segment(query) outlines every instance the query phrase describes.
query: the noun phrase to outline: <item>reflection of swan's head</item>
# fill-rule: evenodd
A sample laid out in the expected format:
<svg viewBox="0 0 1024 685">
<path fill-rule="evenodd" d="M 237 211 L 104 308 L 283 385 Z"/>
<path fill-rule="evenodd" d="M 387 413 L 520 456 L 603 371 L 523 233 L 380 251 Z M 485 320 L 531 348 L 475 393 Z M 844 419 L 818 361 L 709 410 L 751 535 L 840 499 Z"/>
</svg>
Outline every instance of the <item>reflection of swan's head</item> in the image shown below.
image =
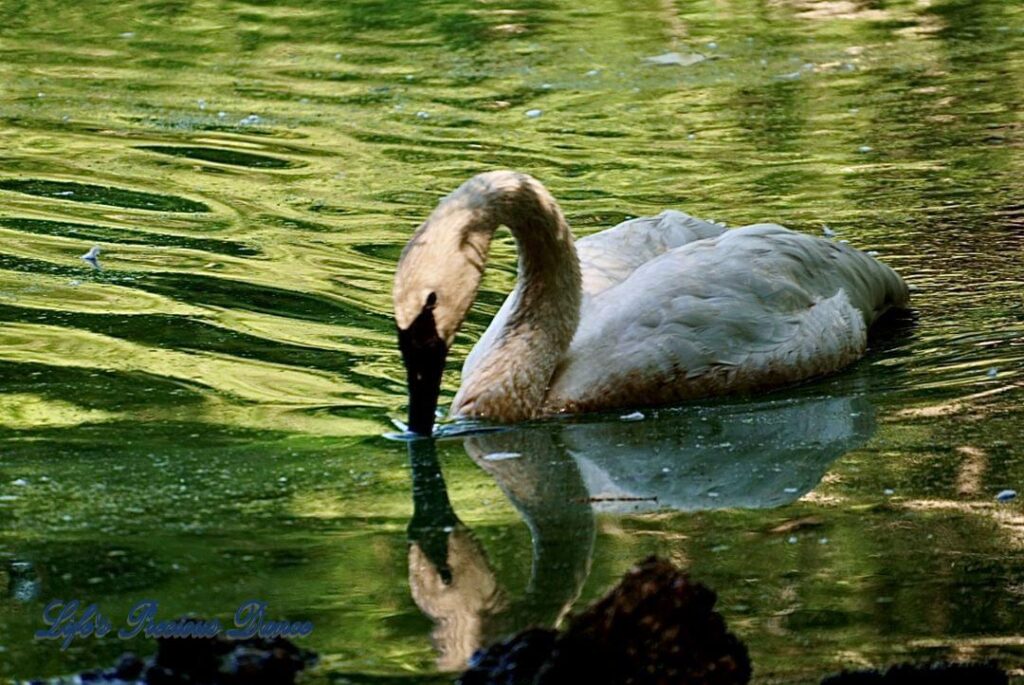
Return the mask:
<svg viewBox="0 0 1024 685">
<path fill-rule="evenodd" d="M 506 601 L 480 544 L 470 531 L 459 524 L 447 538 L 447 562 L 451 569 L 450 578 L 447 582 L 418 544 L 411 544 L 409 550 L 409 581 L 413 598 L 418 607 L 436 623 L 433 636 L 439 654 L 438 668 L 444 672 L 463 669 L 472 653 L 481 646 L 488 637 L 486 629 L 489 620 L 504 609 Z"/>
</svg>

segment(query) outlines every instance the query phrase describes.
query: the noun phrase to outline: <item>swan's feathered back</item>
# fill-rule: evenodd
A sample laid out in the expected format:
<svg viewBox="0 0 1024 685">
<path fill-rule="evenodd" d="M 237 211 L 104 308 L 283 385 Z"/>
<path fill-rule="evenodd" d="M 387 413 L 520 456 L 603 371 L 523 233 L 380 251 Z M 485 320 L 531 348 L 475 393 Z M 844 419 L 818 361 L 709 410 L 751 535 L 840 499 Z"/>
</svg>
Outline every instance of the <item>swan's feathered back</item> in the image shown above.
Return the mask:
<svg viewBox="0 0 1024 685">
<path fill-rule="evenodd" d="M 833 371 L 858 358 L 866 347 L 867 327 L 889 307 L 906 305 L 908 289 L 893 271 L 857 249 L 769 224 L 761 224 L 722 232 L 716 237 L 690 242 L 640 266 L 628 278 L 584 301 L 580 325 L 569 351 L 553 379 L 548 398 L 547 411 L 588 410 L 606 407 L 608 396 L 615 396 L 623 405 L 655 403 L 774 386 Z"/>
</svg>

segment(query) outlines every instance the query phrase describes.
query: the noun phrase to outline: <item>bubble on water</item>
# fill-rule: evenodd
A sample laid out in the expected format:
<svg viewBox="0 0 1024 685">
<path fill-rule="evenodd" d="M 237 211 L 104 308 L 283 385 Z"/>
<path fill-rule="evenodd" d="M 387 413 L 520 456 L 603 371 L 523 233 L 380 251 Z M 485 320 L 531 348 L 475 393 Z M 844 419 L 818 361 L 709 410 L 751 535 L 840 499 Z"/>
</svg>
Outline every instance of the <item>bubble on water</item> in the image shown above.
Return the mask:
<svg viewBox="0 0 1024 685">
<path fill-rule="evenodd" d="M 895 491 L 891 488 L 887 488 L 883 490 L 883 494 L 886 496 L 890 496 L 894 495 Z"/>
<path fill-rule="evenodd" d="M 798 492 L 798 488 L 792 487 L 786 487 L 788 488 L 784 488 L 783 492 L 787 494 L 794 494 Z"/>
<path fill-rule="evenodd" d="M 101 266 L 98 259 L 101 251 L 99 246 L 93 246 L 88 252 L 80 256 L 80 259 L 87 262 L 95 269 L 99 270 Z"/>
<path fill-rule="evenodd" d="M 538 109 L 530 109 L 525 112 L 525 116 L 529 118 L 539 118 L 542 114 L 542 110 Z"/>
<path fill-rule="evenodd" d="M 866 252 L 867 255 L 874 258 L 874 257 L 878 257 L 880 253 L 878 251 L 870 250 Z"/>
<path fill-rule="evenodd" d="M 691 133 L 687 135 L 687 139 L 693 141 L 691 140 L 695 140 L 697 136 L 696 135 L 695 133 Z"/>
<path fill-rule="evenodd" d="M 197 100 L 197 104 L 200 110 L 205 110 L 207 106 L 207 103 L 205 99 L 201 98 Z"/>
<path fill-rule="evenodd" d="M 866 153 L 874 151 L 872 147 L 867 145 L 863 145 L 858 148 L 858 152 L 862 153 Z"/>
<path fill-rule="evenodd" d="M 416 117 L 420 119 L 428 119 L 430 118 L 430 114 L 428 112 L 424 111 L 419 111 L 416 113 Z"/>
<path fill-rule="evenodd" d="M 260 123 L 261 119 L 259 115 L 254 114 L 250 114 L 239 121 L 239 125 L 243 126 L 247 126 L 256 125 Z"/>
<path fill-rule="evenodd" d="M 644 414 L 640 411 L 636 411 L 629 414 L 619 416 L 620 420 L 627 421 L 640 421 L 646 418 Z"/>
<path fill-rule="evenodd" d="M 709 49 L 717 49 L 718 47 L 717 43 L 713 41 L 711 41 L 706 44 Z"/>
<path fill-rule="evenodd" d="M 585 75 L 589 77 L 593 77 L 598 75 L 601 71 L 598 69 L 592 69 L 588 71 L 587 71 Z"/>
<path fill-rule="evenodd" d="M 822 227 L 822 232 L 825 237 L 832 238 L 837 235 L 835 231 L 827 225 L 823 224 Z"/>
<path fill-rule="evenodd" d="M 119 34 L 119 37 L 123 39 L 130 39 L 135 37 L 135 32 L 131 31 L 126 31 L 128 32 L 123 32 Z"/>
<path fill-rule="evenodd" d="M 484 461 L 493 462 L 502 461 L 520 458 L 523 454 L 515 452 L 495 452 L 483 456 Z"/>
<path fill-rule="evenodd" d="M 694 53 L 684 54 L 676 52 L 668 52 L 663 54 L 644 58 L 645 62 L 652 65 L 663 66 L 688 66 L 699 63 L 706 60 L 705 56 L 698 53 Z"/>
<path fill-rule="evenodd" d="M 990 368 L 986 373 L 987 377 L 991 378 L 995 378 L 997 377 L 999 372 L 998 368 L 993 367 L 995 368 Z"/>
<path fill-rule="evenodd" d="M 790 544 L 795 544 L 799 541 L 798 540 L 797 536 L 793 535 L 795 536 L 790 536 L 786 541 Z"/>
<path fill-rule="evenodd" d="M 1017 496 L 1017 492 L 1011 489 L 1007 489 L 999 492 L 996 496 L 996 499 L 1001 502 L 1006 502 L 1015 499 Z"/>
</svg>

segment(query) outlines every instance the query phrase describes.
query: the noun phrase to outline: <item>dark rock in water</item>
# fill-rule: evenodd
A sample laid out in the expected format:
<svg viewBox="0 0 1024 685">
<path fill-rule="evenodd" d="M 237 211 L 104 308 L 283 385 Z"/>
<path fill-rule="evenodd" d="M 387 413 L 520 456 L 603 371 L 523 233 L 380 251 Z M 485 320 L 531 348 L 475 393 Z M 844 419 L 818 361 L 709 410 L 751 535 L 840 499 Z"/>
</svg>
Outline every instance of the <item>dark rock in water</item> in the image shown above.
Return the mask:
<svg viewBox="0 0 1024 685">
<path fill-rule="evenodd" d="M 534 628 L 526 630 L 488 648 L 477 652 L 470 661 L 470 668 L 458 682 L 462 685 L 527 685 L 535 682 L 536 675 L 554 651 L 558 636 L 557 630 Z"/>
<path fill-rule="evenodd" d="M 459 680 L 460 685 L 553 685 L 572 682 L 585 682 L 589 685 L 741 685 L 748 682 L 752 673 L 745 645 L 728 632 L 723 618 L 713 610 L 717 597 L 712 590 L 691 581 L 668 562 L 652 557 L 635 567 L 603 599 L 572 620 L 564 634 L 534 628 L 476 654 L 471 667 Z"/>
<path fill-rule="evenodd" d="M 930 664 L 903 664 L 894 666 L 883 672 L 875 670 L 845 672 L 825 678 L 820 685 L 1008 685 L 1008 675 L 994 664 L 951 664 L 942 662 Z"/>
<path fill-rule="evenodd" d="M 285 638 L 266 639 L 258 638 L 236 641 L 219 636 L 215 638 L 162 638 L 157 640 L 157 654 L 145 660 L 128 653 L 122 656 L 114 668 L 104 671 L 93 670 L 63 679 L 51 680 L 51 683 L 73 683 L 77 680 L 90 685 L 293 685 L 298 674 L 317 660 L 314 653 L 300 648 Z"/>
<path fill-rule="evenodd" d="M 133 654 L 127 652 L 121 658 L 115 668 L 114 677 L 121 680 L 130 681 L 137 680 L 140 678 L 145 667 L 145 662 Z"/>
</svg>

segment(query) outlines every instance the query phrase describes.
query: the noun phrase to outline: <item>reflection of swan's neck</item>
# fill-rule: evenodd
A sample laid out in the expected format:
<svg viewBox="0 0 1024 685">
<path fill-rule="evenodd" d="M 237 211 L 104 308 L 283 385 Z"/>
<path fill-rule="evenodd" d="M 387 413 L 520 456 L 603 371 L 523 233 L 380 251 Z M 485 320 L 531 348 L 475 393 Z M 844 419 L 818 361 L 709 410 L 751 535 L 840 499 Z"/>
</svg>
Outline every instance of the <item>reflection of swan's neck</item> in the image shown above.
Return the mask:
<svg viewBox="0 0 1024 685">
<path fill-rule="evenodd" d="M 446 202 L 469 203 L 480 218 L 465 230 L 492 232 L 501 224 L 508 226 L 517 240 L 519 254 L 518 283 L 513 294 L 512 307 L 503 330 L 473 366 L 452 406 L 452 414 L 493 416 L 512 421 L 529 418 L 539 411 L 557 363 L 568 347 L 578 325 L 581 296 L 581 274 L 571 232 L 561 211 L 554 199 L 541 184 L 530 177 L 510 172 L 495 172 L 484 176 L 487 184 L 452 195 Z"/>
</svg>

